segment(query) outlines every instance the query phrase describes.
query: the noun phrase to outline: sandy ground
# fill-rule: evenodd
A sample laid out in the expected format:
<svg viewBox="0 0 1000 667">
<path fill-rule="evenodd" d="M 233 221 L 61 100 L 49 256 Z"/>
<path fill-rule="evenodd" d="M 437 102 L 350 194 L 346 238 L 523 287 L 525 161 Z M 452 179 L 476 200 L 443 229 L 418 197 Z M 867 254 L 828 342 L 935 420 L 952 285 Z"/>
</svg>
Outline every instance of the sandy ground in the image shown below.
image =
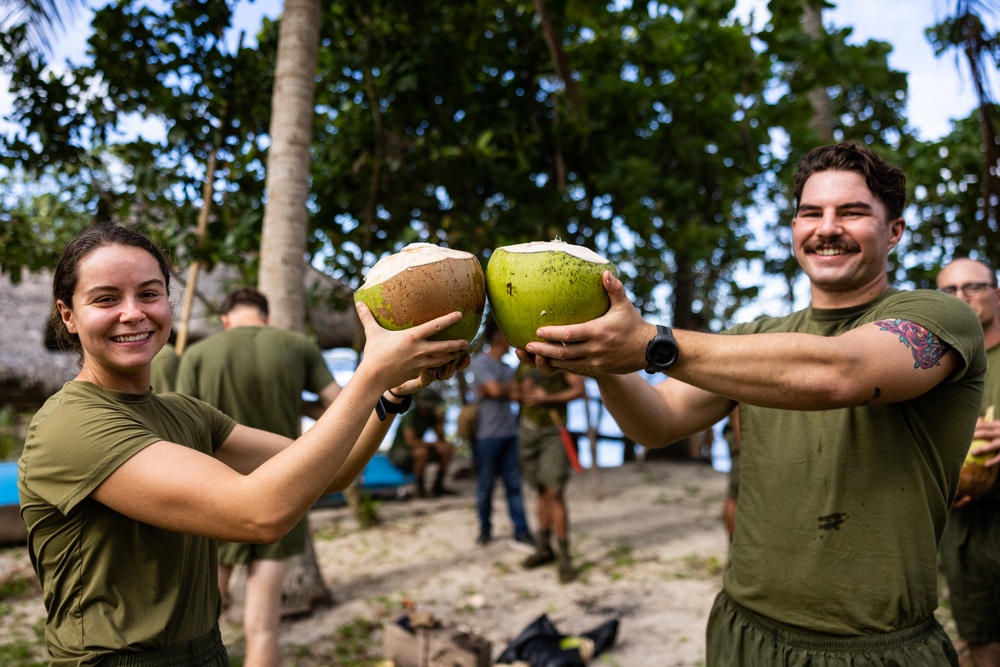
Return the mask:
<svg viewBox="0 0 1000 667">
<path fill-rule="evenodd" d="M 460 495 L 442 499 L 387 502 L 378 508 L 383 525 L 361 532 L 347 507 L 313 511 L 311 518 L 318 561 L 336 603 L 305 618 L 286 622 L 281 641 L 289 647 L 309 647 L 314 654 L 331 640 L 331 630 L 356 620 L 378 618 L 388 622 L 405 612 L 404 604 L 412 604 L 449 624 L 459 625 L 492 641 L 494 658 L 532 621 L 544 613 L 566 634 L 587 631 L 615 617 L 621 621 L 616 644 L 595 663 L 633 667 L 685 667 L 703 664 L 705 622 L 727 559 L 727 540 L 720 516 L 727 476 L 703 464 L 658 462 L 601 471 L 602 498 L 595 498 L 592 478 L 576 476 L 568 487 L 573 556 L 581 574 L 569 585 L 559 584 L 554 566 L 526 572 L 519 565 L 525 554 L 511 547 L 511 528 L 502 489 L 497 487 L 494 508 L 494 542 L 485 548 L 476 545 L 477 526 L 472 479 L 457 480 L 451 485 Z M 534 496 L 527 494 L 529 522 L 534 525 Z"/>
<path fill-rule="evenodd" d="M 603 497 L 596 498 L 592 477 L 575 476 L 568 489 L 574 561 L 581 572 L 576 582 L 559 585 L 554 566 L 526 572 L 519 564 L 526 554 L 512 548 L 502 488 L 497 486 L 494 509 L 494 542 L 484 548 L 474 544 L 477 533 L 473 480 L 465 477 L 451 483 L 458 495 L 441 499 L 413 499 L 383 502 L 378 509 L 382 525 L 361 531 L 348 507 L 316 509 L 310 513 L 318 562 L 334 604 L 318 607 L 309 615 L 284 620 L 281 640 L 287 666 L 338 665 L 374 665 L 382 655 L 382 627 L 413 607 L 490 640 L 494 659 L 532 620 L 544 613 L 566 634 L 585 632 L 615 617 L 621 622 L 616 644 L 591 664 L 625 667 L 693 667 L 704 664 L 704 627 L 726 563 L 728 546 L 720 516 L 727 476 L 702 463 L 656 462 L 601 470 Z M 39 647 L 38 633 L 44 613 L 37 588 L 3 599 L 3 585 L 32 575 L 24 548 L 0 550 L 0 644 L 27 643 Z M 244 651 L 240 625 L 228 613 L 223 620 L 223 636 L 237 665 Z M 534 496 L 527 494 L 530 523 L 534 526 Z M 938 615 L 948 628 L 946 608 Z"/>
</svg>

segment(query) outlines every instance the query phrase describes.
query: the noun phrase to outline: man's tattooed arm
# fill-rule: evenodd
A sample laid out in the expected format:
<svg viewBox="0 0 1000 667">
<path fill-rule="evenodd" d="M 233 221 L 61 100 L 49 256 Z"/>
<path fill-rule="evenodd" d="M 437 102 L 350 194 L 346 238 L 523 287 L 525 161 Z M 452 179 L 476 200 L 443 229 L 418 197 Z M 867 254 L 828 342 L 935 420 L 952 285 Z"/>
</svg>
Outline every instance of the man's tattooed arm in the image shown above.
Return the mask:
<svg viewBox="0 0 1000 667">
<path fill-rule="evenodd" d="M 907 320 L 896 319 L 894 320 L 881 320 L 874 323 L 884 331 L 888 331 L 899 336 L 899 341 L 911 350 L 915 362 L 913 367 L 926 369 L 939 365 L 940 359 L 952 348 L 923 327 Z"/>
</svg>

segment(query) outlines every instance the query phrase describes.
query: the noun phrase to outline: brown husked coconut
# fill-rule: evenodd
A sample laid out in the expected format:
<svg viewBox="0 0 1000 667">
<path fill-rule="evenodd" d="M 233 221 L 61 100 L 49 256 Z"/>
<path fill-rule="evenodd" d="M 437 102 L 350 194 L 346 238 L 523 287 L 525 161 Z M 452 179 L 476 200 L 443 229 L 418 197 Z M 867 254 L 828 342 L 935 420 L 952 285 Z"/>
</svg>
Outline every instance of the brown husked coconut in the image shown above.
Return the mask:
<svg viewBox="0 0 1000 667">
<path fill-rule="evenodd" d="M 426 243 L 416 243 L 405 246 L 401 251 L 380 260 L 370 269 L 362 286 L 355 292 L 354 299 L 367 305 L 381 326 L 391 330 L 402 330 L 421 324 L 457 310 L 463 314 L 463 319 L 431 338 L 435 340 L 464 339 L 471 342 L 479 330 L 486 301 L 485 275 L 480 262 L 474 254 Z"/>
</svg>

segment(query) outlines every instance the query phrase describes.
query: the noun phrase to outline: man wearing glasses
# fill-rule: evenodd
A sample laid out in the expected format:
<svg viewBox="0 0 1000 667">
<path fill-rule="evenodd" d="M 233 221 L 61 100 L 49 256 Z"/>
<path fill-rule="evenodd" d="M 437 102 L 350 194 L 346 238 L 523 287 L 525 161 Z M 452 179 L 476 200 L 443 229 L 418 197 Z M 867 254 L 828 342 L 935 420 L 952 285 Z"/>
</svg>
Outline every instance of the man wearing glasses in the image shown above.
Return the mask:
<svg viewBox="0 0 1000 667">
<path fill-rule="evenodd" d="M 974 667 L 1000 667 L 1000 486 L 996 485 L 980 499 L 958 498 L 949 513 L 944 535 L 940 547 L 940 555 L 947 579 L 953 612 L 960 636 L 967 642 Z M 937 276 L 937 286 L 939 290 L 959 297 L 973 309 L 982 324 L 987 354 L 987 372 L 981 414 L 1000 409 L 1000 296 L 995 272 L 984 263 L 967 258 L 959 258 L 946 265 Z M 989 440 L 995 453 L 1000 450 L 1000 419 L 988 423 L 980 416 L 973 437 Z M 987 463 L 1000 464 L 1000 457 L 995 456 Z"/>
</svg>

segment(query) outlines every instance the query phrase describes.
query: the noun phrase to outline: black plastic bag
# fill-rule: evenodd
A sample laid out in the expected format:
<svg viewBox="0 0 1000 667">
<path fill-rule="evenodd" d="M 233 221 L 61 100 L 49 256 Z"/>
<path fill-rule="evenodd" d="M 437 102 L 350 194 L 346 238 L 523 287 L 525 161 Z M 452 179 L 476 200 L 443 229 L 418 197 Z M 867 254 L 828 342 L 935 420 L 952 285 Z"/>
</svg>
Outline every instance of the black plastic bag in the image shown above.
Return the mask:
<svg viewBox="0 0 1000 667">
<path fill-rule="evenodd" d="M 497 659 L 498 664 L 509 664 L 518 661 L 525 661 L 532 667 L 585 667 L 586 662 L 577 647 L 565 647 L 567 638 L 572 645 L 573 637 L 561 633 L 544 613 L 525 628 Z M 593 642 L 593 657 L 599 655 L 613 644 L 616 638 L 619 620 L 611 620 L 589 631 L 576 636 Z"/>
</svg>

